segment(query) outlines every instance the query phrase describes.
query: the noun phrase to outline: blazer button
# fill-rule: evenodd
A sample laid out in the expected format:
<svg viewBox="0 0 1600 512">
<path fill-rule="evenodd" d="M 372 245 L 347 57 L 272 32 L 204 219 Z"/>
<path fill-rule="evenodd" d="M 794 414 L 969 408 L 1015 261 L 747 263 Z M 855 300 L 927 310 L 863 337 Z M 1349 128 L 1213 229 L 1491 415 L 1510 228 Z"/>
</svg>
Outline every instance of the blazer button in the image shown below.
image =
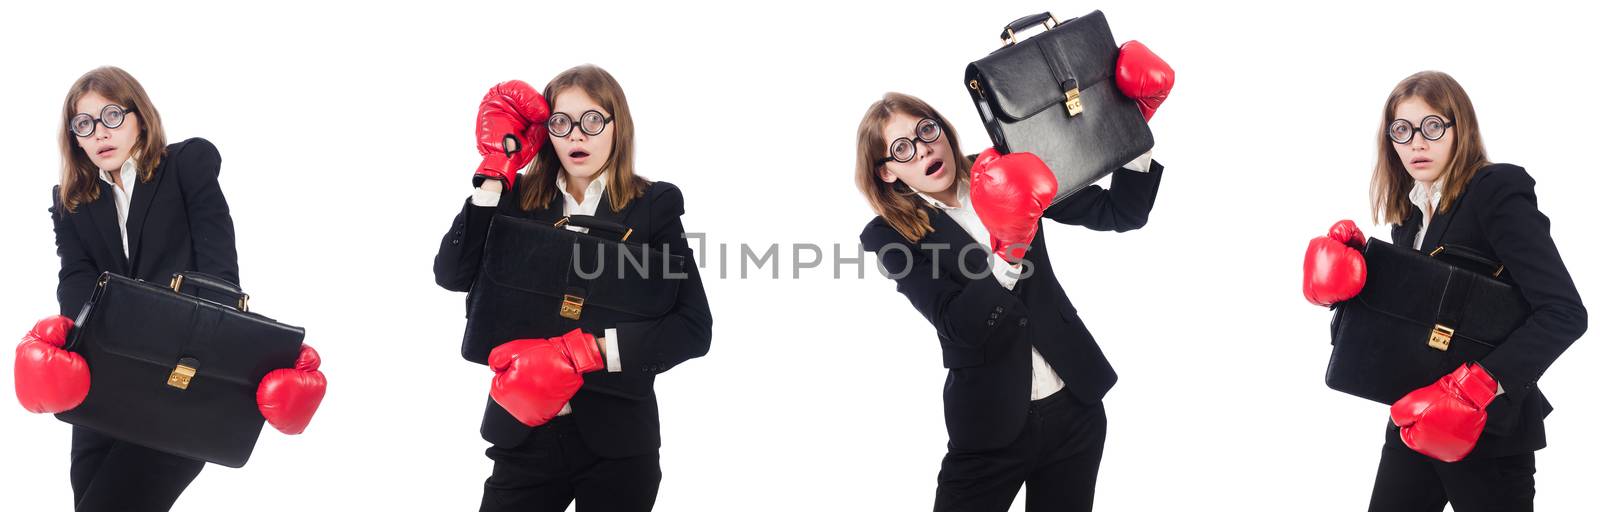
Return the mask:
<svg viewBox="0 0 1600 512">
<path fill-rule="evenodd" d="M 995 325 L 995 321 L 993 320 L 989 320 L 986 322 L 988 326 L 993 326 Z"/>
<path fill-rule="evenodd" d="M 461 239 L 452 239 L 451 244 L 454 245 L 459 245 L 461 241 L 459 240 Z"/>
<path fill-rule="evenodd" d="M 990 316 L 991 319 L 997 319 L 999 318 L 999 314 L 997 313 L 992 313 Z"/>
<path fill-rule="evenodd" d="M 1004 307 L 1002 306 L 997 306 L 995 310 L 998 313 L 1003 313 L 1004 311 Z"/>
<path fill-rule="evenodd" d="M 1018 325 L 1022 327 L 1026 327 L 1028 323 L 1028 319 L 1026 318 L 1023 318 L 1019 319 Z"/>
</svg>

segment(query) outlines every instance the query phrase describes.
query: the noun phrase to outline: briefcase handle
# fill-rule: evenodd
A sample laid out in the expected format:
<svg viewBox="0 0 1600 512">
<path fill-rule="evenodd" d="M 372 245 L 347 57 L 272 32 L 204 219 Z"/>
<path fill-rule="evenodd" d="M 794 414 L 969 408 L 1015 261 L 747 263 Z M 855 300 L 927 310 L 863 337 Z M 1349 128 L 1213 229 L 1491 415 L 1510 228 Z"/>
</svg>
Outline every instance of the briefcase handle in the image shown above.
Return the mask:
<svg viewBox="0 0 1600 512">
<path fill-rule="evenodd" d="M 1462 246 L 1440 245 L 1428 254 L 1437 259 L 1442 257 L 1449 258 L 1457 258 L 1481 265 L 1484 271 L 1494 278 L 1499 278 L 1503 272 L 1504 265 L 1474 250 Z"/>
<path fill-rule="evenodd" d="M 237 298 L 235 308 L 242 312 L 248 312 L 248 305 L 249 297 L 238 285 L 218 276 L 195 271 L 174 272 L 169 285 L 174 292 L 182 293 L 182 287 L 187 284 L 199 288 L 209 289 L 218 292 L 232 295 Z"/>
<path fill-rule="evenodd" d="M 1044 25 L 1047 31 L 1060 24 L 1049 11 L 1041 13 L 1025 16 L 1007 24 L 1000 35 L 1001 39 L 1006 42 L 1006 46 L 1010 46 L 1017 43 L 1016 33 L 1021 32 L 1029 28 L 1040 25 Z"/>
<path fill-rule="evenodd" d="M 592 233 L 599 231 L 609 233 L 617 237 L 618 241 L 626 242 L 634 230 L 621 224 L 586 215 L 571 215 L 562 217 L 554 223 L 553 227 L 560 228 L 569 225 L 586 228 Z"/>
</svg>

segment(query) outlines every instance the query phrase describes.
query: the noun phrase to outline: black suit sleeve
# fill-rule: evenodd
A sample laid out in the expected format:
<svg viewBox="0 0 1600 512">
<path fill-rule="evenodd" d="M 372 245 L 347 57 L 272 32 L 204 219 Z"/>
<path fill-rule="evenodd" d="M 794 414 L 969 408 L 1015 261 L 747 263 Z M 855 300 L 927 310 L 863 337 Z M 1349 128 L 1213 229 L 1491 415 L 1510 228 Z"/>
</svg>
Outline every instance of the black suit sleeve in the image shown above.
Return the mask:
<svg viewBox="0 0 1600 512">
<path fill-rule="evenodd" d="M 1537 209 L 1533 179 L 1521 168 L 1506 166 L 1482 170 L 1486 173 L 1476 185 L 1484 194 L 1474 198 L 1476 204 L 1462 206 L 1475 210 L 1478 226 L 1531 307 L 1531 313 L 1524 324 L 1512 332 L 1502 344 L 1482 360 L 1482 364 L 1515 400 L 1518 394 L 1536 382 L 1560 354 L 1585 332 L 1587 325 L 1586 310 L 1550 234 L 1550 220 Z"/>
<path fill-rule="evenodd" d="M 236 284 L 240 283 L 235 234 L 229 207 L 218 183 L 220 171 L 220 154 L 214 145 L 204 139 L 195 138 L 175 147 L 174 153 L 167 156 L 173 159 L 187 210 L 194 257 L 194 270 L 224 278 Z"/>
<path fill-rule="evenodd" d="M 980 348 L 1000 330 L 1012 329 L 1018 317 L 1026 315 L 1025 306 L 1017 297 L 992 278 L 974 279 L 962 285 L 949 271 L 938 267 L 931 254 L 952 258 L 958 257 L 959 248 L 930 253 L 909 242 L 880 218 L 869 225 L 860 236 L 864 249 L 876 253 L 882 271 L 896 281 L 897 288 L 934 327 L 943 342 L 967 348 Z"/>
<path fill-rule="evenodd" d="M 683 256 L 686 278 L 679 286 L 677 302 L 666 315 L 649 321 L 621 323 L 615 326 L 619 360 L 623 372 L 661 373 L 680 363 L 707 354 L 712 337 L 712 318 L 707 298 L 692 250 L 689 246 L 681 220 L 684 210 L 684 199 L 680 190 L 668 183 L 658 182 L 652 186 L 663 188 L 651 205 L 651 223 L 655 228 L 648 243 L 653 247 L 665 247 L 670 254 Z"/>
<path fill-rule="evenodd" d="M 99 273 L 81 240 L 59 197 L 59 186 L 52 191 L 52 206 L 49 210 L 53 221 L 57 252 L 61 262 L 58 278 L 57 297 L 61 315 L 74 317 L 88 299 Z"/>
<path fill-rule="evenodd" d="M 496 211 L 495 207 L 475 206 L 469 199 L 464 201 L 462 210 L 454 219 L 449 230 L 444 236 L 434 262 L 434 271 L 436 283 L 447 290 L 465 292 L 469 290 L 476 277 L 481 263 L 491 221 Z M 502 200 L 506 200 L 510 192 L 502 192 Z"/>
<path fill-rule="evenodd" d="M 1124 168 L 1113 171 L 1110 190 L 1103 189 L 1097 185 L 1091 185 L 1065 198 L 1044 212 L 1044 216 L 1064 224 L 1079 225 L 1098 231 L 1112 231 L 1123 232 L 1143 227 L 1146 223 L 1156 197 L 1164 167 L 1153 160 L 1149 172 L 1140 172 Z"/>
</svg>

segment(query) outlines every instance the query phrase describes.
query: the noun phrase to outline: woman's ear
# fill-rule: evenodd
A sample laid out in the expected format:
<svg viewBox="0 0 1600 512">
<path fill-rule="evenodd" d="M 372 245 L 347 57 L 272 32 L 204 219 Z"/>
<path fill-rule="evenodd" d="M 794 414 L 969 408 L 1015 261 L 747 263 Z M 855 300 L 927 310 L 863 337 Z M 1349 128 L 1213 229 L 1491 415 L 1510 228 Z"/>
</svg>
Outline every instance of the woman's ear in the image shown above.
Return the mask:
<svg viewBox="0 0 1600 512">
<path fill-rule="evenodd" d="M 886 165 L 880 165 L 878 168 L 878 173 L 880 180 L 886 183 L 892 184 L 898 181 L 898 177 L 888 170 Z"/>
</svg>

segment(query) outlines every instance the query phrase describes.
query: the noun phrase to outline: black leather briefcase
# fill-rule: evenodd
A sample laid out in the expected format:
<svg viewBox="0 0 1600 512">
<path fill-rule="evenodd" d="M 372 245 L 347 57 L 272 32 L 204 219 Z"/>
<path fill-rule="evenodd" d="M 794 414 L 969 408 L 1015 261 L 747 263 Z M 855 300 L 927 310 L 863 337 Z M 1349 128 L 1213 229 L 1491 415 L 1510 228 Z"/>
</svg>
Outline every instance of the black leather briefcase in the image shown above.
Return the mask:
<svg viewBox="0 0 1600 512">
<path fill-rule="evenodd" d="M 467 323 L 461 354 L 469 361 L 485 364 L 492 348 L 512 339 L 556 337 L 577 328 L 597 336 L 620 323 L 646 321 L 664 316 L 676 305 L 679 282 L 686 277 L 683 256 L 669 254 L 664 247 L 651 247 L 631 241 L 632 230 L 619 224 L 588 216 L 569 216 L 552 223 L 497 214 L 491 222 L 483 261 L 468 297 Z M 649 386 L 620 385 L 618 394 L 648 393 Z M 624 377 L 601 373 L 586 375 L 586 382 Z M 564 228 L 568 224 L 589 229 L 586 234 Z"/>
<path fill-rule="evenodd" d="M 1369 277 L 1357 297 L 1337 305 L 1332 323 L 1333 350 L 1327 367 L 1326 384 L 1336 390 L 1389 405 L 1409 392 L 1435 382 L 1464 363 L 1480 360 L 1525 322 L 1530 308 L 1516 287 L 1502 278 L 1503 267 L 1488 257 L 1461 246 L 1439 246 L 1428 255 L 1370 238 L 1363 252 Z"/>
<path fill-rule="evenodd" d="M 243 467 L 252 452 L 264 421 L 256 404 L 258 382 L 271 370 L 292 367 L 301 348 L 305 331 L 248 311 L 248 297 L 235 285 L 220 278 L 199 273 L 177 273 L 166 287 L 109 273 L 102 274 L 91 297 L 78 314 L 66 348 L 83 356 L 92 372 L 90 390 L 82 405 L 57 415 L 58 419 L 126 441 L 169 453 L 231 467 Z M 185 286 L 235 298 L 226 304 L 182 293 Z"/>
<path fill-rule="evenodd" d="M 1087 15 L 1058 23 L 1049 12 L 1021 18 L 1007 25 L 1001 35 L 1006 45 L 967 66 L 965 76 L 968 90 L 996 150 L 1002 153 L 1029 152 L 1041 158 L 1052 170 L 1058 179 L 1058 192 L 1052 204 L 1092 184 L 1153 147 L 1153 136 L 1136 103 L 1119 91 L 1114 81 L 1119 50 L 1102 13 L 1097 10 Z M 1046 27 L 1045 32 L 1018 42 L 1017 33 L 1040 24 Z"/>
</svg>

